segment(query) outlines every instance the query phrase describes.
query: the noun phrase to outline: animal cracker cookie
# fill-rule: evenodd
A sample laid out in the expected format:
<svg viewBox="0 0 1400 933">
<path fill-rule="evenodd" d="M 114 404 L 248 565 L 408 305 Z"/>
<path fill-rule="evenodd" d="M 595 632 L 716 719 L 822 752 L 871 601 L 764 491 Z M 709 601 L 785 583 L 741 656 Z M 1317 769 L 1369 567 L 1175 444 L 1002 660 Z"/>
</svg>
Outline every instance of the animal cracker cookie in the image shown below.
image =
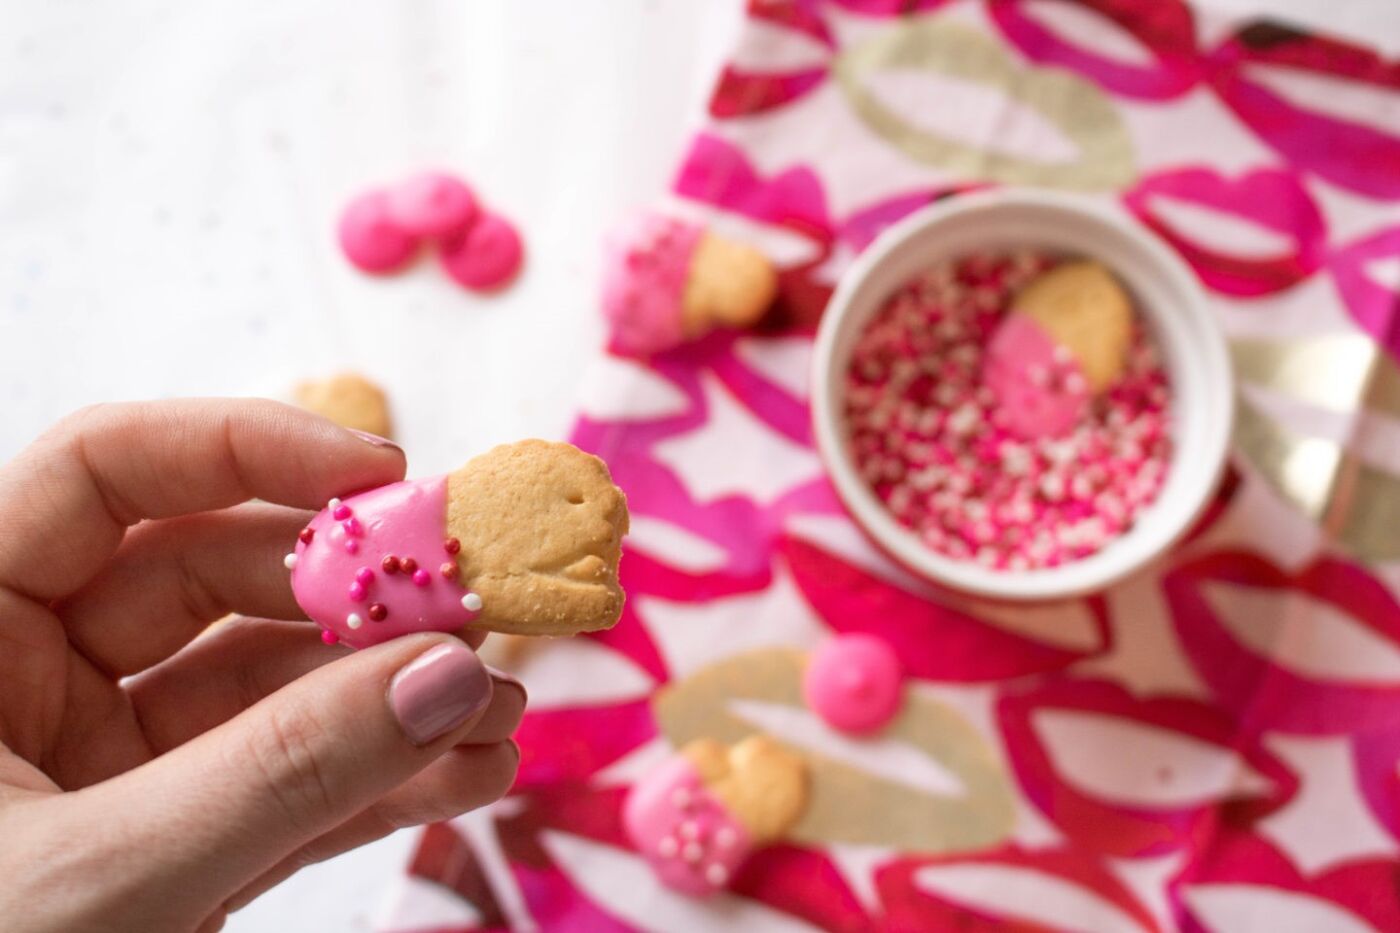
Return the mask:
<svg viewBox="0 0 1400 933">
<path fill-rule="evenodd" d="M 689 894 L 706 895 L 724 886 L 754 848 L 780 838 L 801 815 L 807 800 L 807 777 L 803 760 L 766 736 L 753 735 L 730 747 L 712 739 L 694 740 L 634 785 L 623 808 L 623 823 L 629 837 L 665 884 Z"/>
<path fill-rule="evenodd" d="M 376 384 L 355 373 L 342 373 L 327 379 L 301 382 L 295 389 L 294 396 L 297 406 L 327 418 L 343 427 L 363 431 L 387 438 L 392 437 L 392 425 L 386 395 Z"/>
<path fill-rule="evenodd" d="M 645 354 L 661 352 L 704 335 L 716 327 L 746 328 L 758 322 L 773 301 L 777 291 L 777 273 L 767 256 L 753 248 L 724 238 L 698 224 L 654 211 L 636 217 L 610 238 L 603 287 L 603 309 L 612 325 L 615 344 L 626 352 Z"/>
<path fill-rule="evenodd" d="M 984 380 L 996 395 L 1007 426 L 1023 438 L 1054 437 L 1068 432 L 1082 418 L 1094 397 L 1105 392 L 1123 372 L 1132 335 L 1133 311 L 1129 296 L 1107 269 L 1092 260 L 1061 264 L 1033 280 L 1017 294 L 1011 309 L 987 345 Z"/>
<path fill-rule="evenodd" d="M 365 647 L 409 632 L 479 630 L 532 635 L 566 635 L 611 627 L 620 616 L 624 597 L 617 578 L 621 539 L 628 529 L 626 502 L 602 461 L 567 444 L 531 440 L 495 447 L 449 475 L 396 483 L 340 500 L 336 498 L 301 531 L 295 550 L 286 557 L 297 602 L 323 629 L 323 640 Z"/>
</svg>

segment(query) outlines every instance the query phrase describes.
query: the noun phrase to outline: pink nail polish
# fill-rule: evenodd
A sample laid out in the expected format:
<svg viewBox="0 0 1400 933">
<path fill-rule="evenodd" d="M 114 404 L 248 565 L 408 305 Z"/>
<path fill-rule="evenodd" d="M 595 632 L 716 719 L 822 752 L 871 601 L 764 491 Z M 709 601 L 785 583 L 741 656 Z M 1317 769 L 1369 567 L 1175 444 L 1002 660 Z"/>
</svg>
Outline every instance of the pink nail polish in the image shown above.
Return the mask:
<svg viewBox="0 0 1400 933">
<path fill-rule="evenodd" d="M 374 447 L 379 448 L 387 448 L 401 451 L 403 449 L 399 445 L 388 439 L 375 434 L 357 429 L 347 428 L 349 432 Z"/>
<path fill-rule="evenodd" d="M 455 729 L 487 707 L 492 697 L 492 678 L 474 652 L 462 644 L 450 643 L 435 646 L 401 668 L 392 679 L 388 693 L 391 710 L 409 740 L 417 745 L 424 745 Z"/>
</svg>

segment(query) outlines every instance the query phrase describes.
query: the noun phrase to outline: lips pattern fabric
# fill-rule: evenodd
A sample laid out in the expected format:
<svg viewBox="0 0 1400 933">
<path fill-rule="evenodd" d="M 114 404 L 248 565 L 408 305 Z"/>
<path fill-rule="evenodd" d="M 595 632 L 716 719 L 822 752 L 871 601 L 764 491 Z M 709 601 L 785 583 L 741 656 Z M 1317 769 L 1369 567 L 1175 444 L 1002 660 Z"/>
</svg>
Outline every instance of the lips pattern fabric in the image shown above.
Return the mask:
<svg viewBox="0 0 1400 933">
<path fill-rule="evenodd" d="M 621 573 L 629 597 L 621 623 L 608 632 L 521 649 L 515 668 L 530 690 L 518 784 L 501 804 L 424 832 L 386 931 L 491 929 L 1056 930 L 1396 929 L 1400 927 L 1400 385 L 1400 68 L 1366 49 L 1266 22 L 1223 23 L 1211 10 L 1163 0 L 751 0 L 741 51 L 720 73 L 705 124 L 681 158 L 672 191 L 727 234 L 764 249 L 781 269 L 781 295 L 769 316 L 750 333 L 719 333 L 652 359 L 599 356 L 571 440 L 607 459 L 635 518 Z M 1238 452 L 1214 504 L 1176 553 L 1111 591 L 1061 605 L 1012 608 L 949 597 L 889 561 L 852 525 L 829 486 L 812 442 L 808 401 L 812 336 L 840 273 L 887 225 L 930 202 L 1005 183 L 1076 190 L 1152 228 L 1198 274 L 1234 343 L 1243 389 Z M 694 737 L 735 742 L 761 731 L 802 757 L 811 776 L 812 804 L 782 843 L 757 851 L 716 897 L 697 901 L 660 886 L 618 821 L 629 784 Z M 893 647 L 909 677 L 905 704 L 884 732 L 859 740 L 831 732 L 800 700 L 803 658 L 826 638 L 851 631 L 876 635 Z"/>
</svg>

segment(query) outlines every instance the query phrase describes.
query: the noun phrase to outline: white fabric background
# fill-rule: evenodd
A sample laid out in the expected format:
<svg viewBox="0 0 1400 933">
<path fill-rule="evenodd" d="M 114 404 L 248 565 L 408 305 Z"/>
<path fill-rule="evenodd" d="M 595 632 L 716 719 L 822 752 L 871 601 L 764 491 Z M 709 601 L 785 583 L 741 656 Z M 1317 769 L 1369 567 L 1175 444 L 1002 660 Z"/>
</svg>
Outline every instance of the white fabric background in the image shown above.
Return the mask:
<svg viewBox="0 0 1400 933">
<path fill-rule="evenodd" d="M 594 309 L 599 237 L 608 226 L 664 189 L 741 12 L 741 0 L 437 0 L 290 0 L 253 4 L 221 0 L 95 2 L 0 0 L 0 420 L 0 460 L 7 459 L 61 414 L 87 403 L 109 399 L 283 393 L 295 380 L 348 367 L 386 384 L 413 473 L 442 472 L 494 443 L 526 435 L 560 436 L 567 430 L 586 362 L 603 340 Z M 500 297 L 480 298 L 452 286 L 427 260 L 402 277 L 375 281 L 354 273 L 336 253 L 331 230 L 338 207 L 363 188 L 433 164 L 463 172 L 487 202 L 518 221 L 528 245 L 522 280 Z M 229 930 L 366 930 L 387 881 L 400 875 L 413 838 L 404 833 L 306 872 L 231 919 Z M 1270 9 L 1396 51 L 1400 46 L 1400 5 L 1391 0 L 1275 0 Z M 1216 0 L 1213 7 L 1241 13 L 1260 6 L 1247 0 Z"/>
</svg>

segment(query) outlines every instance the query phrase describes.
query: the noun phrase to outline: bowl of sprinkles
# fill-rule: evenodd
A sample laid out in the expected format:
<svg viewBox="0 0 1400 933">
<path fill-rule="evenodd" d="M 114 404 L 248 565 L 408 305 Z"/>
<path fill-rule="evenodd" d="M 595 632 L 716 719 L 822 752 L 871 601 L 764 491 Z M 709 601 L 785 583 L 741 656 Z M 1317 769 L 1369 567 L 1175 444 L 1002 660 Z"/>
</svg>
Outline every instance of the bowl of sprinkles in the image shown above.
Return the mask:
<svg viewBox="0 0 1400 933">
<path fill-rule="evenodd" d="M 855 519 L 886 553 L 929 580 L 966 592 L 999 599 L 1049 601 L 1099 589 L 1152 561 L 1185 533 L 1209 500 L 1225 465 L 1233 416 L 1234 384 L 1224 340 L 1189 269 L 1149 232 L 1118 211 L 1076 197 L 1045 191 L 1013 189 L 966 195 L 925 208 L 885 231 L 849 269 L 828 306 L 816 340 L 813 415 L 817 443 L 839 495 Z"/>
</svg>

